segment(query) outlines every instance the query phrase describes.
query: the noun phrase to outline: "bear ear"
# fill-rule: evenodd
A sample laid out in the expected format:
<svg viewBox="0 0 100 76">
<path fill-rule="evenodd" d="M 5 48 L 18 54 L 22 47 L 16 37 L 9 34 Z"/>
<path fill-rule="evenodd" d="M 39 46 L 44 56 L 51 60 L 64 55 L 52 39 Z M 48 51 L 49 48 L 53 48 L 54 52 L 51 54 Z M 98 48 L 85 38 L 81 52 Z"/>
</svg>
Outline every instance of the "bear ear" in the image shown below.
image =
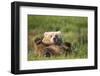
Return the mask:
<svg viewBox="0 0 100 76">
<path fill-rule="evenodd" d="M 45 37 L 47 34 L 47 32 L 45 32 L 44 35 Z"/>
<path fill-rule="evenodd" d="M 61 31 L 57 31 L 57 34 L 61 34 Z"/>
</svg>

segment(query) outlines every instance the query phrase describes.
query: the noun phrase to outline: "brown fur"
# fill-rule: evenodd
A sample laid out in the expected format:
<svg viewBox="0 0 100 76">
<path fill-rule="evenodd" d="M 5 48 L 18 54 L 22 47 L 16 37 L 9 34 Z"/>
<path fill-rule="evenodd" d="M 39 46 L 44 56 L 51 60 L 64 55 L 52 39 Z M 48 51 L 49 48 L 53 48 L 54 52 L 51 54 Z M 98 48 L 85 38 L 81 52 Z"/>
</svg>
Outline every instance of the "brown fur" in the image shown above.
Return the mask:
<svg viewBox="0 0 100 76">
<path fill-rule="evenodd" d="M 46 45 L 43 44 L 40 38 L 36 38 L 34 42 L 34 48 L 35 50 L 34 51 L 35 55 L 39 56 L 43 56 L 44 49 L 46 48 Z"/>
<path fill-rule="evenodd" d="M 36 38 L 34 42 L 34 46 L 35 52 L 34 50 L 35 55 L 40 56 L 44 56 L 48 57 L 52 56 L 56 56 L 64 54 L 67 55 L 67 53 L 71 51 L 70 48 L 71 48 L 71 44 L 67 42 L 63 44 L 59 45 L 54 44 L 50 45 L 47 45 L 42 42 L 42 38 Z"/>
</svg>

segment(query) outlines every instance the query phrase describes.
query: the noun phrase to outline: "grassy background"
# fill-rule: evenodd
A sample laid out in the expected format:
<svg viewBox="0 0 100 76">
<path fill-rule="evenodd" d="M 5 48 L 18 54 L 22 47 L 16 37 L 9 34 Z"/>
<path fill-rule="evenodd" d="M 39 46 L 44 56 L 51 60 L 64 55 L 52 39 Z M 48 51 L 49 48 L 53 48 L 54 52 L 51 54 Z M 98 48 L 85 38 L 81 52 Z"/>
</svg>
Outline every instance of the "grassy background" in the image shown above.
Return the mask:
<svg viewBox="0 0 100 76">
<path fill-rule="evenodd" d="M 55 57 L 57 58 L 53 57 L 49 58 L 50 59 L 74 59 L 87 58 L 88 56 L 87 44 L 88 40 L 87 42 L 88 37 L 87 39 L 88 29 L 88 19 L 87 17 L 71 16 L 42 16 L 32 15 L 28 15 L 28 60 L 48 60 L 48 58 L 41 57 L 41 58 L 34 55 L 33 50 L 34 52 L 34 49 L 32 43 L 32 39 L 33 41 L 36 37 L 40 37 L 44 35 L 42 34 L 47 31 L 61 31 L 62 33 L 62 38 L 64 42 L 66 41 L 71 43 L 72 45 L 72 49 L 73 53 L 70 55 L 66 56 L 66 57 L 62 55 L 63 56 Z"/>
</svg>

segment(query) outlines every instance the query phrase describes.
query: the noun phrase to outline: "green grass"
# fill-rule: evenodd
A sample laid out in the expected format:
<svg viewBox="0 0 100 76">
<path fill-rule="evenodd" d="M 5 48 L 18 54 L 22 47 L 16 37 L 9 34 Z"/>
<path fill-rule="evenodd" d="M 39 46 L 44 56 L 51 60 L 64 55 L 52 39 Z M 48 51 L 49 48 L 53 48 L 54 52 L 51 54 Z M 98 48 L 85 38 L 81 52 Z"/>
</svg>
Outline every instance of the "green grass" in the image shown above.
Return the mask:
<svg viewBox="0 0 100 76">
<path fill-rule="evenodd" d="M 42 16 L 32 15 L 28 15 L 28 37 L 29 35 L 28 40 L 28 58 L 29 62 L 31 60 L 48 60 L 57 59 L 55 60 L 60 59 L 74 59 L 87 58 L 88 56 L 87 44 L 88 40 L 87 40 L 88 38 L 87 37 L 88 31 L 87 33 L 88 29 L 88 19 L 87 17 L 71 16 Z M 61 31 L 62 35 L 63 42 L 67 42 L 66 41 L 71 43 L 72 45 L 72 49 L 73 53 L 71 55 L 65 56 L 64 55 L 56 57 L 52 57 L 48 59 L 48 58 L 43 57 L 39 57 L 35 56 L 33 52 L 34 52 L 34 49 L 32 44 L 32 40 L 36 39 L 35 38 L 43 36 L 43 33 L 47 31 Z"/>
</svg>

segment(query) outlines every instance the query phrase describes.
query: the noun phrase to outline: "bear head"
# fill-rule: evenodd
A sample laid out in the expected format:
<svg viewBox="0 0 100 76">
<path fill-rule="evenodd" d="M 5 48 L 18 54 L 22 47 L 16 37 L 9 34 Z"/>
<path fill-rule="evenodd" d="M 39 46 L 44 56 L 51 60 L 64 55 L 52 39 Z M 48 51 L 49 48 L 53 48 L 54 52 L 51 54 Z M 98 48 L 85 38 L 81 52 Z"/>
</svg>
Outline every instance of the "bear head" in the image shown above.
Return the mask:
<svg viewBox="0 0 100 76">
<path fill-rule="evenodd" d="M 42 42 L 45 44 L 49 44 L 47 45 L 54 44 L 61 44 L 62 42 L 61 36 L 61 32 L 59 31 L 55 31 L 57 32 L 45 32 L 44 35 Z"/>
</svg>

